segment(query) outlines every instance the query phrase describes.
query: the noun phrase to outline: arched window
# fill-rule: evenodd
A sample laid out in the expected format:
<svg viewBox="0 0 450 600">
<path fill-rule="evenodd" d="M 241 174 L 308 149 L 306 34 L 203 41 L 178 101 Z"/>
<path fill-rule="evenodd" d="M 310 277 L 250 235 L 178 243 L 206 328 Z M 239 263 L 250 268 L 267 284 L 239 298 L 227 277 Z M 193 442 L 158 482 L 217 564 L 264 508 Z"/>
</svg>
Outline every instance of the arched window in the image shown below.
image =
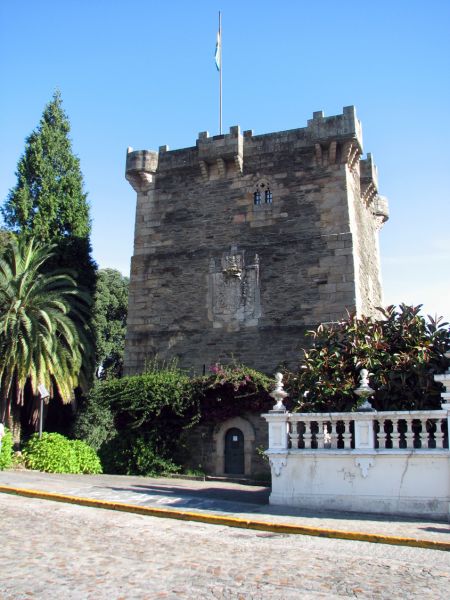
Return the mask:
<svg viewBox="0 0 450 600">
<path fill-rule="evenodd" d="M 253 203 L 255 207 L 266 206 L 273 204 L 273 196 L 270 184 L 268 180 L 262 177 L 256 184 L 253 190 Z"/>
</svg>

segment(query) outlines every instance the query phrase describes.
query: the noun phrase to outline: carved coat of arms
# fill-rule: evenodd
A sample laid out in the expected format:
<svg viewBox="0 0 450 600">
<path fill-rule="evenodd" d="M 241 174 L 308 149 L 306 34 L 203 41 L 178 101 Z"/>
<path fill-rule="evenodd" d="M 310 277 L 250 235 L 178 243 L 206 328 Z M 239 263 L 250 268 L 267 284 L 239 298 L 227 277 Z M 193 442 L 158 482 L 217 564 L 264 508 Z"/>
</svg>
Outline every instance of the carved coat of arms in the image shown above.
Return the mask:
<svg viewBox="0 0 450 600">
<path fill-rule="evenodd" d="M 255 254 L 252 261 L 246 262 L 245 251 L 239 251 L 234 245 L 229 252 L 224 254 L 219 259 L 211 258 L 209 268 L 208 303 L 208 316 L 215 327 L 233 326 L 238 328 L 240 324 L 246 326 L 256 326 L 261 315 L 260 302 L 259 257 Z"/>
</svg>

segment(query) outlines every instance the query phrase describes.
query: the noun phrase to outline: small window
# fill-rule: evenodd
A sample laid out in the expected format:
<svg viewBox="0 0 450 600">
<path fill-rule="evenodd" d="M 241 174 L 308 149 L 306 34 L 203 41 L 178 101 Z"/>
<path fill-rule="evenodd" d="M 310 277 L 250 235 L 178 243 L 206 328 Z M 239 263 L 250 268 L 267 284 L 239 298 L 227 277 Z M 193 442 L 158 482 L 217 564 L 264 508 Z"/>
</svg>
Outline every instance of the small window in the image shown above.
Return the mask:
<svg viewBox="0 0 450 600">
<path fill-rule="evenodd" d="M 271 189 L 267 189 L 265 192 L 265 203 L 268 204 L 272 204 L 273 196 L 271 191 L 269 190 Z"/>
<path fill-rule="evenodd" d="M 254 192 L 254 205 L 261 205 L 261 193 L 259 191 L 255 191 L 257 192 Z"/>
</svg>

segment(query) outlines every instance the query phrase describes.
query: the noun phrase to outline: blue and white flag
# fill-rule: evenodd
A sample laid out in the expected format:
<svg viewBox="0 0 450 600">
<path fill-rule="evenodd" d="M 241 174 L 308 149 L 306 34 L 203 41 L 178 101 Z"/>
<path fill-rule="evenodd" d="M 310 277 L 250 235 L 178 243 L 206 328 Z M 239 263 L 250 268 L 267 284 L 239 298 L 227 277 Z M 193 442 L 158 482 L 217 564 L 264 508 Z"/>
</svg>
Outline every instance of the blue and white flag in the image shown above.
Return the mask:
<svg viewBox="0 0 450 600">
<path fill-rule="evenodd" d="M 215 62 L 217 70 L 220 71 L 221 67 L 221 34 L 220 29 L 217 34 L 216 46 L 215 51 Z"/>
</svg>

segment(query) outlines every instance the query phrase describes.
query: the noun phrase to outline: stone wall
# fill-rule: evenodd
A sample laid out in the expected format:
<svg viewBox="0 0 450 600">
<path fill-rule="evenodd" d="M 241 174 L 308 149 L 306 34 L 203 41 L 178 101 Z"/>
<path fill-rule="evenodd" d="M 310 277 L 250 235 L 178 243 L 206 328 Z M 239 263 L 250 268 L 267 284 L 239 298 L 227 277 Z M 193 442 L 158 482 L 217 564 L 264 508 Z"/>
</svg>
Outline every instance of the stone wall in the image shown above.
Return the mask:
<svg viewBox="0 0 450 600">
<path fill-rule="evenodd" d="M 213 362 L 236 360 L 271 374 L 279 364 L 297 365 L 305 339 L 305 332 L 323 322 L 338 320 L 348 309 L 367 313 L 382 302 L 377 237 L 380 223 L 387 217 L 386 206 L 377 194 L 376 171 L 370 156 L 361 162 L 362 142 L 361 128 L 353 107 L 346 107 L 341 115 L 326 118 L 317 112 L 304 128 L 257 136 L 233 126 L 227 135 L 209 137 L 206 131 L 200 134 L 195 147 L 171 151 L 164 145 L 158 152 L 128 150 L 126 176 L 137 193 L 134 255 L 132 259 L 129 308 L 125 356 L 125 373 L 137 373 L 156 354 L 162 359 L 178 358 L 180 366 L 198 373 Z"/>
<path fill-rule="evenodd" d="M 180 455 L 176 457 L 180 464 L 189 469 L 201 471 L 208 475 L 219 476 L 230 476 L 226 472 L 224 462 L 224 438 L 229 429 L 236 427 L 243 432 L 246 448 L 246 468 L 242 476 L 261 481 L 270 479 L 270 468 L 266 457 L 261 453 L 268 447 L 268 434 L 266 421 L 259 415 L 246 413 L 239 417 L 216 423 L 208 423 L 200 424 L 184 432 L 181 447 Z"/>
</svg>

